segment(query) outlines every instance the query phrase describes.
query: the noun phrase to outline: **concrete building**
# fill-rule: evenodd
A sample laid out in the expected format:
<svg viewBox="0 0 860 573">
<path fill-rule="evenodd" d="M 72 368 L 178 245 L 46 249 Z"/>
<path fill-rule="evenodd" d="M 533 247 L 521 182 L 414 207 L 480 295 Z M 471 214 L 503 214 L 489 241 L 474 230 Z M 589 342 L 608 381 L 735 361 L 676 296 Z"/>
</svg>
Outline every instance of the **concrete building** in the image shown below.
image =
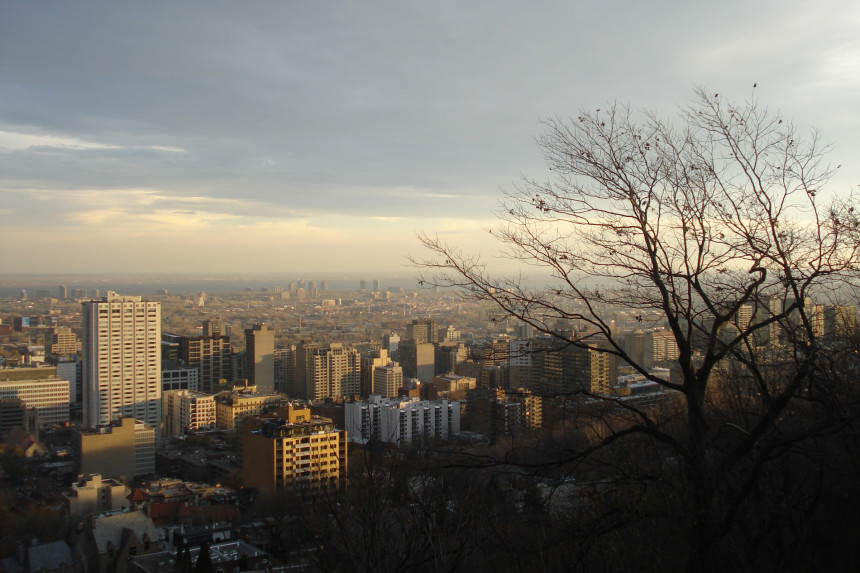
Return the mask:
<svg viewBox="0 0 860 573">
<path fill-rule="evenodd" d="M 96 514 L 118 509 L 129 506 L 129 501 L 127 497 L 131 492 L 127 486 L 113 478 L 104 478 L 99 474 L 93 474 L 86 477 L 82 476 L 71 486 L 71 490 L 64 494 L 65 501 L 69 514 L 73 516 L 84 516 L 90 514 Z"/>
<path fill-rule="evenodd" d="M 78 342 L 77 337 L 70 327 L 53 327 L 49 330 L 48 337 L 47 346 L 46 350 L 51 354 L 57 356 L 65 356 L 76 355 L 78 348 Z"/>
<path fill-rule="evenodd" d="M 432 381 L 438 391 L 447 393 L 454 392 L 472 390 L 477 386 L 477 378 L 450 373 L 442 375 L 435 376 Z"/>
<path fill-rule="evenodd" d="M 140 297 L 119 296 L 111 291 L 100 301 L 83 302 L 82 316 L 83 338 L 82 344 L 83 410 L 84 424 L 90 427 L 103 426 L 120 417 L 139 419 L 157 429 L 161 422 L 161 306 L 159 302 L 142 301 Z"/>
<path fill-rule="evenodd" d="M 377 394 L 385 397 L 396 398 L 400 389 L 403 387 L 404 381 L 403 370 L 401 366 L 395 362 L 391 362 L 383 366 L 378 366 L 374 369 L 373 384 L 373 394 Z"/>
<path fill-rule="evenodd" d="M 184 390 L 199 391 L 200 387 L 199 382 L 199 372 L 198 368 L 163 362 L 162 377 L 162 394 L 169 390 Z"/>
<path fill-rule="evenodd" d="M 321 492 L 332 491 L 342 484 L 346 476 L 347 462 L 346 450 L 347 432 L 336 428 L 330 419 L 311 416 L 309 409 L 287 407 L 280 411 L 281 417 L 269 418 L 251 417 L 243 427 L 242 441 L 243 480 L 245 487 L 255 487 L 262 493 L 272 493 L 283 488 L 295 488 L 311 492 Z"/>
<path fill-rule="evenodd" d="M 246 377 L 251 385 L 255 385 L 261 393 L 270 393 L 275 391 L 274 360 L 274 332 L 266 323 L 259 323 L 250 328 L 245 330 L 246 352 L 246 359 L 245 363 Z"/>
<path fill-rule="evenodd" d="M 163 394 L 164 432 L 166 436 L 173 437 L 187 434 L 189 432 L 212 429 L 216 428 L 216 417 L 215 396 L 191 390 L 167 390 Z"/>
<path fill-rule="evenodd" d="M 399 361 L 402 366 L 405 378 L 417 378 L 423 383 L 431 382 L 435 373 L 435 348 L 433 344 L 428 342 L 420 342 L 413 339 L 407 339 L 400 342 L 398 351 L 399 355 Z"/>
<path fill-rule="evenodd" d="M 155 429 L 146 423 L 129 418 L 122 418 L 109 425 L 95 428 L 79 430 L 73 433 L 73 445 L 75 449 L 75 460 L 78 465 L 77 473 L 86 475 L 96 474 L 130 480 L 137 476 L 155 473 Z"/>
<path fill-rule="evenodd" d="M 366 401 L 344 403 L 345 429 L 351 441 L 364 442 L 375 440 L 406 447 L 416 441 L 444 440 L 460 433 L 460 403 L 456 401 L 440 400 L 430 401 L 413 398 L 392 399 L 373 395 Z"/>
<path fill-rule="evenodd" d="M 220 394 L 215 398 L 216 418 L 216 427 L 220 429 L 236 430 L 243 420 L 250 416 L 258 415 L 275 410 L 279 407 L 286 406 L 289 402 L 288 398 L 280 394 L 274 394 L 244 393 L 234 392 Z"/>
<path fill-rule="evenodd" d="M 76 356 L 74 359 L 68 360 L 61 359 L 56 365 L 57 376 L 62 379 L 68 380 L 70 384 L 70 393 L 69 398 L 71 404 L 79 404 L 82 400 L 82 363 L 79 357 Z"/>
<path fill-rule="evenodd" d="M 386 347 L 362 352 L 361 358 L 361 373 L 360 396 L 367 396 L 373 393 L 380 393 L 375 390 L 375 369 L 381 366 L 385 366 L 392 362 Z"/>
<path fill-rule="evenodd" d="M 20 399 L 25 408 L 35 414 L 37 426 L 41 426 L 65 423 L 69 421 L 70 397 L 70 382 L 56 376 L 56 368 L 51 367 L 46 368 L 28 368 L 0 369 L 0 399 Z"/>
</svg>

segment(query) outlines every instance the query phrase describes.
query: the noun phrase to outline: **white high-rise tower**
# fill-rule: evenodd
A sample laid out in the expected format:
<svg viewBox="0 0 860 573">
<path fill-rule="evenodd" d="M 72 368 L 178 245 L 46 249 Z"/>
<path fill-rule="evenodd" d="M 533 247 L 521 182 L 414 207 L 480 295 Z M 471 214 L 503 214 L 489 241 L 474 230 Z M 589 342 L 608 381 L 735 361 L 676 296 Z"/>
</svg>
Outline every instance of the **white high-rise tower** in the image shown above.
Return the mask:
<svg viewBox="0 0 860 573">
<path fill-rule="evenodd" d="M 83 423 L 90 427 L 105 425 L 120 417 L 130 417 L 146 423 L 158 431 L 161 424 L 161 307 L 159 302 L 142 301 L 141 297 L 121 296 L 109 291 L 101 301 L 84 301 L 82 312 L 83 338 L 82 345 Z"/>
</svg>

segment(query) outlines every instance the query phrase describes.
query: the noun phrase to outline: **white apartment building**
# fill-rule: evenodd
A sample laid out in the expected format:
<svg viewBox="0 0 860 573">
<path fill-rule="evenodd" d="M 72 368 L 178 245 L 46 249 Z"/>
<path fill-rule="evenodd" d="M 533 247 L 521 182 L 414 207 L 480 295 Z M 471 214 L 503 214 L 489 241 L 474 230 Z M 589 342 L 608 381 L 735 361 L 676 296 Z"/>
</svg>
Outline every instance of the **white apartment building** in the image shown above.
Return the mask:
<svg viewBox="0 0 860 573">
<path fill-rule="evenodd" d="M 216 425 L 216 417 L 215 396 L 191 390 L 167 390 L 163 394 L 164 429 L 166 436 L 175 436 L 184 435 L 188 432 L 207 429 L 214 429 Z"/>
<path fill-rule="evenodd" d="M 444 440 L 460 433 L 460 402 L 446 400 L 428 401 L 415 398 L 393 399 L 373 395 L 366 401 L 357 401 L 344 404 L 345 428 L 350 441 L 363 442 L 374 440 L 392 443 L 403 446 L 409 445 L 414 441 L 439 439 Z"/>
<path fill-rule="evenodd" d="M 136 418 L 156 428 L 160 428 L 162 383 L 161 368 L 161 307 L 159 302 L 142 301 L 140 297 L 122 296 L 109 292 L 101 301 L 89 301 L 82 303 L 83 421 L 89 427 L 105 425 L 120 417 Z"/>
</svg>

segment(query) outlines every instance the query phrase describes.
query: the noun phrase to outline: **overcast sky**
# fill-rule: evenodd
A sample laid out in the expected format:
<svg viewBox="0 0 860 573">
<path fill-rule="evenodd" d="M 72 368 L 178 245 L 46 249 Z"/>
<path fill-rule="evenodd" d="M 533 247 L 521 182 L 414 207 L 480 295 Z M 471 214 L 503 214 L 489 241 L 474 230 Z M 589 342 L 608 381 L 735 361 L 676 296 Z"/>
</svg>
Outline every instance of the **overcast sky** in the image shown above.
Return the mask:
<svg viewBox="0 0 860 573">
<path fill-rule="evenodd" d="M 817 126 L 835 146 L 830 162 L 844 166 L 831 185 L 841 192 L 860 182 L 860 3 L 854 1 L 760 2 L 725 0 L 718 2 L 291 2 L 3 2 L 0 18 L 0 273 L 140 272 L 315 272 L 398 271 L 407 253 L 420 254 L 414 232 L 424 230 L 492 258 L 495 249 L 483 229 L 491 225 L 500 195 L 524 174 L 539 177 L 545 170 L 534 141 L 546 116 L 565 116 L 617 100 L 671 114 L 701 85 L 740 101 L 749 97 L 755 82 L 759 99 L 805 126 Z"/>
</svg>

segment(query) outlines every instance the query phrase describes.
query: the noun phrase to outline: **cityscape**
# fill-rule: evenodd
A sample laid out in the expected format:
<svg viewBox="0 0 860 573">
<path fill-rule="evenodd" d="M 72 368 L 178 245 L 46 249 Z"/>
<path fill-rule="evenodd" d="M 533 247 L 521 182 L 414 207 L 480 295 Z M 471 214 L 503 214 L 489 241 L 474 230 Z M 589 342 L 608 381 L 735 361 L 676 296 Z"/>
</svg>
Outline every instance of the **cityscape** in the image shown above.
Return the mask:
<svg viewBox="0 0 860 573">
<path fill-rule="evenodd" d="M 860 557 L 860 330 L 860 218 L 856 158 L 860 142 L 860 8 L 842 0 L 721 4 L 638 2 L 295 3 L 50 3 L 38 1 L 5 5 L 0 18 L 0 566 L 0 573 L 351 572 L 854 571 Z"/>
</svg>

